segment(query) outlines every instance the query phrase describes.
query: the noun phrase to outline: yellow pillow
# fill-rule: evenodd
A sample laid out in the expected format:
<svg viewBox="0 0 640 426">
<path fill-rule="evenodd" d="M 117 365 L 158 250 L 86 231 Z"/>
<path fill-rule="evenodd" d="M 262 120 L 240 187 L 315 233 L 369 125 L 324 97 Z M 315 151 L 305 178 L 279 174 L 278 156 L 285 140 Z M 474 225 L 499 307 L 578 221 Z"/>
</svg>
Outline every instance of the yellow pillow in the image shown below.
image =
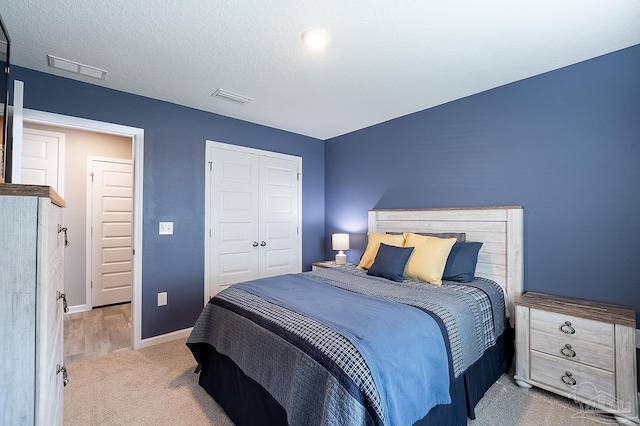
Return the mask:
<svg viewBox="0 0 640 426">
<path fill-rule="evenodd" d="M 445 239 L 441 238 L 427 236 L 423 236 L 411 233 L 404 233 L 405 240 L 404 247 L 415 247 L 406 265 L 404 273 L 404 278 L 416 279 L 438 285 L 442 285 L 442 277 L 447 259 L 452 247 L 456 241 L 456 238 Z"/>
<path fill-rule="evenodd" d="M 388 245 L 402 247 L 404 242 L 404 236 L 402 235 L 384 234 L 368 233 L 368 243 L 365 251 L 358 265 L 358 269 L 369 269 L 372 265 L 374 261 L 381 243 L 387 244 Z"/>
</svg>

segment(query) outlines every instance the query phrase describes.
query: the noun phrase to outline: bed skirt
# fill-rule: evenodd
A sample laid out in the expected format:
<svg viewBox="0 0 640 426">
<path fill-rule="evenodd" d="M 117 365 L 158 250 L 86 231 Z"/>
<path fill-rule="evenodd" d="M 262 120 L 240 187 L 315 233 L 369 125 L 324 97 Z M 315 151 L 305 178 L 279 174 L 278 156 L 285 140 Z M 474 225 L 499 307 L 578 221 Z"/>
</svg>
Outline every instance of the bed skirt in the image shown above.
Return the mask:
<svg viewBox="0 0 640 426">
<path fill-rule="evenodd" d="M 258 383 L 244 374 L 240 368 L 228 357 L 219 353 L 207 343 L 188 344 L 196 359 L 207 360 L 200 365 L 199 384 L 215 399 L 235 424 L 239 426 L 260 424 L 265 425 L 287 425 L 287 415 L 282 406 Z M 452 379 L 450 385 L 451 404 L 435 406 L 424 418 L 415 423 L 416 426 L 443 425 L 467 426 L 467 418 L 475 419 L 475 408 L 477 403 L 498 378 L 509 369 L 513 353 L 513 331 L 508 327 L 499 338 L 494 346 L 486 350 L 481 358 L 456 379 Z"/>
</svg>

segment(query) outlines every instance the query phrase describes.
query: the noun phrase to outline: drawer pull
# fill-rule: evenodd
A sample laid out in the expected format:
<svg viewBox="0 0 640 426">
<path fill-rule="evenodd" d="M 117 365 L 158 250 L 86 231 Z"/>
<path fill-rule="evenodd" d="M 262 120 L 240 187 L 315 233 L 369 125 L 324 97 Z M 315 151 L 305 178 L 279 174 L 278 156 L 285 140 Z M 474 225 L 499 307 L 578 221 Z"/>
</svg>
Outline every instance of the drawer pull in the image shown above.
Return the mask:
<svg viewBox="0 0 640 426">
<path fill-rule="evenodd" d="M 565 372 L 565 375 L 561 377 L 562 380 L 566 385 L 571 386 L 575 386 L 577 382 L 576 381 L 572 376 L 572 373 L 568 372 Z"/>
<path fill-rule="evenodd" d="M 565 321 L 565 322 L 560 328 L 560 330 L 564 332 L 566 334 L 571 334 L 569 335 L 575 334 L 575 328 L 573 328 L 571 322 L 569 321 Z"/>
<path fill-rule="evenodd" d="M 65 388 L 69 383 L 67 370 L 65 365 L 61 366 L 58 363 L 56 370 L 56 374 L 58 374 L 62 373 L 63 375 L 63 384 Z"/>
<path fill-rule="evenodd" d="M 63 307 L 64 313 L 68 313 L 69 311 L 68 304 L 66 298 L 66 294 L 59 291 L 57 291 L 56 294 L 56 300 L 58 300 L 62 299 L 63 301 Z"/>
<path fill-rule="evenodd" d="M 572 348 L 570 344 L 565 344 L 565 345 L 560 351 L 562 354 L 563 355 L 568 358 L 572 358 L 576 356 L 576 353 Z"/>
</svg>

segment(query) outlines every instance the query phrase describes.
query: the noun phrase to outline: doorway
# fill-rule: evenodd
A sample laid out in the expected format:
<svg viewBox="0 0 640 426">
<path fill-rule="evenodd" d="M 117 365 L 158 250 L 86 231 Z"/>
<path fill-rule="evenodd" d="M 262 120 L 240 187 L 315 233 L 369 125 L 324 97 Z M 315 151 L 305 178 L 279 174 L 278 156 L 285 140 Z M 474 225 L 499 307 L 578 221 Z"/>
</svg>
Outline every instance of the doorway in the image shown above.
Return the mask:
<svg viewBox="0 0 640 426">
<path fill-rule="evenodd" d="M 82 130 L 102 134 L 123 136 L 129 139 L 130 143 L 131 160 L 133 161 L 133 215 L 132 238 L 132 273 L 131 309 L 132 343 L 133 349 L 139 349 L 156 343 L 142 341 L 141 332 L 142 268 L 142 213 L 143 191 L 142 178 L 143 172 L 144 136 L 143 129 L 55 114 L 25 109 L 23 115 L 25 123 L 40 125 L 50 125 L 55 127 Z M 86 159 L 81 162 L 86 165 Z M 73 240 L 69 239 L 72 245 Z"/>
</svg>

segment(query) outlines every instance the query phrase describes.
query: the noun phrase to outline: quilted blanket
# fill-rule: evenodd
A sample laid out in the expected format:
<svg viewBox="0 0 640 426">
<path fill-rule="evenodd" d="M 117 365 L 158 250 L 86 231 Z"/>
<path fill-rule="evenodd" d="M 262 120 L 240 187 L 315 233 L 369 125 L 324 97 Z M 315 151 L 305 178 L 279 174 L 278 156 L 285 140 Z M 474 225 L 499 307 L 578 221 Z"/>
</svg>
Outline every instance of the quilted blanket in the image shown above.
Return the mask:
<svg viewBox="0 0 640 426">
<path fill-rule="evenodd" d="M 396 424 L 385 402 L 387 389 L 379 389 L 367 361 L 353 342 L 321 319 L 315 319 L 281 303 L 266 299 L 239 286 L 232 286 L 212 299 L 202 312 L 188 341 L 187 345 L 207 344 L 231 358 L 244 373 L 262 385 L 286 411 L 289 424 Z M 492 346 L 504 328 L 504 302 L 502 290 L 492 281 L 481 279 L 465 284 L 445 283 L 439 287 L 412 282 L 394 283 L 382 278 L 370 277 L 353 267 L 323 269 L 302 274 L 306 279 L 365 296 L 415 307 L 433 318 L 440 328 L 446 347 L 449 375 L 455 378 L 477 360 L 488 347 Z M 415 421 L 404 419 L 402 423 Z"/>
</svg>

